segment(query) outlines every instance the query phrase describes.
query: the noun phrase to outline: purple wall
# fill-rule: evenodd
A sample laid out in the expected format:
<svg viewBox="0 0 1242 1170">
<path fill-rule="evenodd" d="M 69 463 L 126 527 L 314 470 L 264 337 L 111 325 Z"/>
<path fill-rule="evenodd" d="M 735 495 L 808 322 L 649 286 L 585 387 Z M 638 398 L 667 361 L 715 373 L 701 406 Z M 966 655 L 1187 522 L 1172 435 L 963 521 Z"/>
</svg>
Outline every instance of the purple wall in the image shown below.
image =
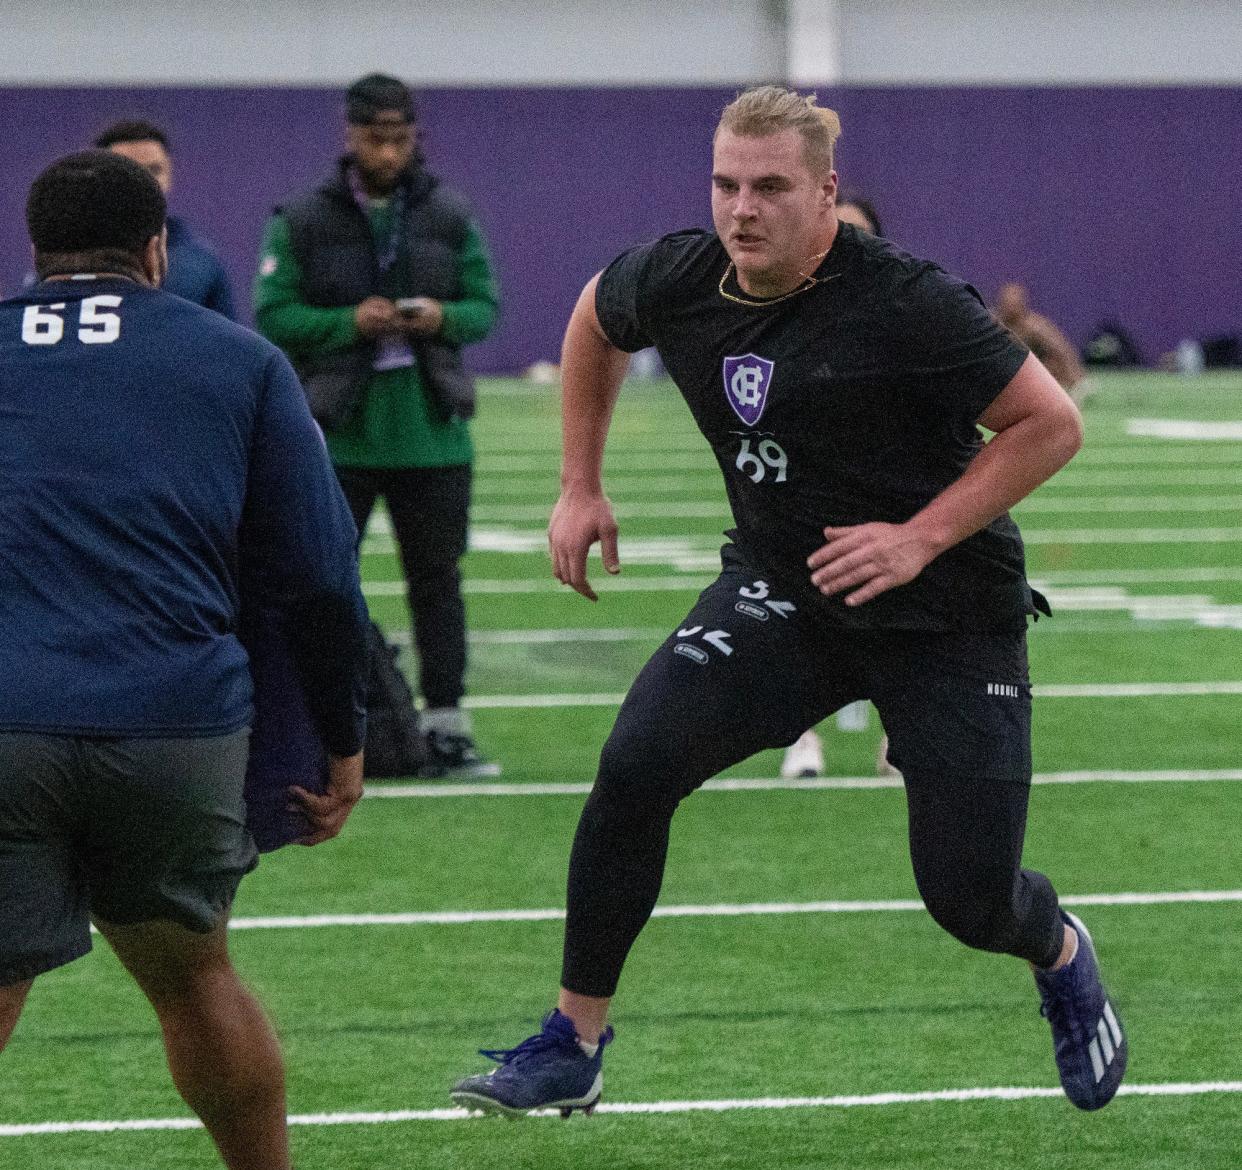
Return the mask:
<svg viewBox="0 0 1242 1170">
<path fill-rule="evenodd" d="M 821 101 L 840 110 L 845 131 L 837 159 L 843 182 L 872 194 L 892 239 L 974 281 L 988 297 L 1005 278 L 1030 285 L 1034 302 L 1080 342 L 1101 318 L 1114 315 L 1132 331 L 1150 360 L 1185 336 L 1242 331 L 1242 222 L 1231 194 L 1242 152 L 1242 88 L 836 88 L 820 87 Z M 730 89 L 546 89 L 429 89 L 421 102 L 426 146 L 432 167 L 473 198 L 497 261 L 504 299 L 503 321 L 492 338 L 471 352 L 480 371 L 509 372 L 557 354 L 562 328 L 582 283 L 623 246 L 677 227 L 708 223 L 709 138 Z M 248 315 L 250 279 L 263 222 L 273 201 L 316 180 L 340 147 L 340 94 L 326 89 L 118 89 L 0 88 L 0 121 L 8 130 L 0 150 L 0 289 L 12 292 L 29 266 L 21 210 L 29 181 L 52 157 L 79 148 L 112 119 L 141 115 L 165 125 L 173 139 L 177 171 L 173 205 L 220 246 Z"/>
</svg>

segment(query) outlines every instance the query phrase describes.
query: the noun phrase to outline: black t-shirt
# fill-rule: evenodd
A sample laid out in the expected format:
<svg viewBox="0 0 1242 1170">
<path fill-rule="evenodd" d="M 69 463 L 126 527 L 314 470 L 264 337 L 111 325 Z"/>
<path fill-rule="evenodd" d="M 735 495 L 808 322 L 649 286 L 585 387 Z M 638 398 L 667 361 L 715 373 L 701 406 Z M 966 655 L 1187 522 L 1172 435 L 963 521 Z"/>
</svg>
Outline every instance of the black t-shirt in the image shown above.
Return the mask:
<svg viewBox="0 0 1242 1170">
<path fill-rule="evenodd" d="M 806 558 L 823 543 L 824 526 L 906 521 L 961 476 L 983 443 L 975 422 L 1021 367 L 1028 351 L 991 317 L 973 287 L 867 233 L 842 223 L 831 250 L 815 273 L 818 283 L 804 292 L 754 305 L 729 300 L 720 290 L 730 260 L 716 235 L 699 230 L 681 231 L 621 254 L 603 273 L 595 295 L 598 318 L 611 343 L 628 352 L 655 345 L 721 465 L 737 530 L 732 535 L 746 555 L 836 625 L 937 630 L 994 628 L 1019 624 L 1032 609 L 1019 531 L 1007 514 L 936 558 L 915 580 L 857 607 L 846 607 L 840 597 L 825 598 L 810 584 Z M 751 302 L 730 271 L 724 292 Z"/>
</svg>

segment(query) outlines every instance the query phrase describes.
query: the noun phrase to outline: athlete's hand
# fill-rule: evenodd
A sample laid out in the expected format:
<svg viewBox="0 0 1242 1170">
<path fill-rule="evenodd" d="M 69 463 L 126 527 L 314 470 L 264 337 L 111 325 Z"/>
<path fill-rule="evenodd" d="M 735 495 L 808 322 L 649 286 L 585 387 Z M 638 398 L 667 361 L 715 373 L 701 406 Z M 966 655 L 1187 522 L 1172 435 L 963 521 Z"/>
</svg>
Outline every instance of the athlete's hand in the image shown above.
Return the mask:
<svg viewBox="0 0 1242 1170">
<path fill-rule="evenodd" d="M 599 599 L 587 580 L 586 567 L 588 552 L 592 544 L 599 542 L 604 567 L 609 574 L 620 573 L 618 550 L 618 530 L 609 499 L 601 493 L 586 494 L 563 491 L 552 513 L 548 531 L 549 549 L 554 577 L 591 601 Z"/>
<path fill-rule="evenodd" d="M 874 522 L 855 526 L 827 527 L 823 531 L 828 542 L 807 558 L 812 582 L 826 597 L 851 590 L 844 599 L 847 606 L 861 605 L 884 592 L 913 580 L 938 552 L 928 541 L 909 525 Z"/>
<path fill-rule="evenodd" d="M 372 296 L 367 298 L 354 309 L 355 324 L 359 334 L 368 339 L 374 339 L 386 333 L 398 331 L 401 327 L 401 320 L 393 301 L 379 296 Z"/>
<path fill-rule="evenodd" d="M 345 757 L 329 756 L 329 773 L 326 791 L 322 794 L 313 793 L 299 786 L 292 786 L 289 790 L 295 808 L 303 813 L 309 822 L 310 828 L 307 834 L 297 840 L 300 845 L 313 846 L 334 837 L 339 833 L 350 813 L 363 794 L 363 753 Z"/>
</svg>

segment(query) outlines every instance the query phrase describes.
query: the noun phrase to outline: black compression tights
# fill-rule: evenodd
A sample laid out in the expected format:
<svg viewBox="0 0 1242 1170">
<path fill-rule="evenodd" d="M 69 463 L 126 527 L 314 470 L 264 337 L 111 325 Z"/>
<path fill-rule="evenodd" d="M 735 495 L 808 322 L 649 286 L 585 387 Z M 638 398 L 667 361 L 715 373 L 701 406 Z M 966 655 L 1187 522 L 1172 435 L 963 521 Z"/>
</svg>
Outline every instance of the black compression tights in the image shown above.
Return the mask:
<svg viewBox="0 0 1242 1170">
<path fill-rule="evenodd" d="M 1019 956 L 1044 967 L 1052 964 L 1060 953 L 1062 934 L 1056 894 L 1046 876 L 1019 867 L 1029 790 L 1024 783 L 947 777 L 906 776 L 910 848 L 918 889 L 933 918 L 947 931 L 969 947 Z M 571 992 L 598 997 L 612 997 L 629 949 L 648 919 L 659 895 L 667 852 L 671 819 L 679 799 L 702 780 L 686 780 L 686 754 L 674 751 L 664 767 L 647 752 L 645 760 L 623 746 L 615 732 L 602 757 L 599 778 L 580 819 L 570 861 L 562 985 Z"/>
</svg>

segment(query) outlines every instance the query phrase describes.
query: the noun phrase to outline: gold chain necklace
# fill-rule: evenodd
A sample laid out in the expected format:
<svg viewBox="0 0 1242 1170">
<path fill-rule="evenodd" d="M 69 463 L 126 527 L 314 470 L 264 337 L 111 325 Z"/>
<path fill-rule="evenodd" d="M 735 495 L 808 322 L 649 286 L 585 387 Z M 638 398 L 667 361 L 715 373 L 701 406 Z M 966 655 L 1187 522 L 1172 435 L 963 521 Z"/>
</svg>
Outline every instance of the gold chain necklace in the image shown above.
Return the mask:
<svg viewBox="0 0 1242 1170">
<path fill-rule="evenodd" d="M 725 286 L 729 276 L 735 272 L 735 264 L 731 259 L 719 283 L 718 290 L 721 296 L 730 302 L 749 307 L 764 307 L 775 304 L 810 290 L 820 283 L 833 279 L 838 273 L 822 278 L 800 272 L 804 282 L 792 290 L 779 296 L 765 299 L 754 299 L 735 295 L 727 291 Z M 830 249 L 810 257 L 813 267 L 825 257 Z"/>
</svg>

